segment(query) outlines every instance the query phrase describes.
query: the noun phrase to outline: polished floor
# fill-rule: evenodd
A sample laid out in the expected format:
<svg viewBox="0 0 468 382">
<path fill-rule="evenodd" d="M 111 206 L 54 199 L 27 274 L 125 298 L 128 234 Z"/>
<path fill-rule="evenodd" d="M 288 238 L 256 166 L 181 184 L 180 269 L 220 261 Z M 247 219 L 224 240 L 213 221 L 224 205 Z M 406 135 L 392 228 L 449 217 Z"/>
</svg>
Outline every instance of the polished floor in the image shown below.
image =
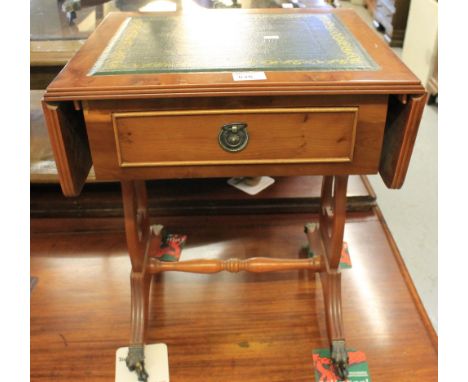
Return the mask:
<svg viewBox="0 0 468 382">
<path fill-rule="evenodd" d="M 379 175 L 368 177 L 377 195 L 377 201 L 383 213 L 417 289 L 436 331 L 438 327 L 438 163 L 438 108 L 434 105 L 428 105 L 425 109 L 419 130 L 406 180 L 402 189 L 397 191 L 387 189 Z M 348 1 L 340 1 L 341 7 L 352 8 L 371 26 L 372 20 L 370 14 L 363 6 L 353 4 Z M 392 48 L 401 58 L 402 48 Z M 376 31 L 379 35 L 384 36 Z"/>
<path fill-rule="evenodd" d="M 168 273 L 153 282 L 148 343 L 164 342 L 169 346 L 170 381 L 266 381 L 313 381 L 312 349 L 326 347 L 326 333 L 321 289 L 317 277 L 303 272 L 287 272 L 270 274 L 233 274 L 201 275 Z M 114 377 L 114 360 L 116 348 L 127 345 L 130 327 L 129 261 L 126 253 L 122 219 L 74 220 L 32 220 L 31 249 L 31 274 L 39 279 L 31 294 L 31 381 L 112 381 Z M 349 346 L 367 352 L 371 376 L 374 381 L 437 381 L 437 355 L 432 336 L 419 312 L 379 220 L 374 213 L 349 213 L 344 237 L 349 245 L 353 269 L 343 271 L 343 305 L 345 330 Z M 159 221 L 171 231 L 188 234 L 188 245 L 182 254 L 185 259 L 199 257 L 218 258 L 258 256 L 295 257 L 306 241 L 303 232 L 303 223 L 314 219 L 305 214 L 284 215 L 163 217 Z"/>
</svg>

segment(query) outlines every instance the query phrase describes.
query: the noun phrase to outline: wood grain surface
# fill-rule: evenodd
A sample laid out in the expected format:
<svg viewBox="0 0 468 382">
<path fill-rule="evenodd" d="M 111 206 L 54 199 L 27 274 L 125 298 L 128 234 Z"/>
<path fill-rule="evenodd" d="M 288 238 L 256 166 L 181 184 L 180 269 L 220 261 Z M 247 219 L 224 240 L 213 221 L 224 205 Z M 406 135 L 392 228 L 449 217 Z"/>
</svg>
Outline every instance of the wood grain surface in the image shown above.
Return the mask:
<svg viewBox="0 0 468 382">
<path fill-rule="evenodd" d="M 42 103 L 45 121 L 48 128 L 49 137 L 56 164 L 63 193 L 67 196 L 78 196 L 88 176 L 92 165 L 92 161 L 82 113 L 76 110 L 72 102 L 65 102 L 57 104 L 50 104 L 43 101 Z"/>
<path fill-rule="evenodd" d="M 190 111 L 112 113 L 112 118 L 118 159 L 120 167 L 136 167 L 232 164 L 324 163 L 333 162 L 351 162 L 353 157 L 358 108 L 297 108 L 245 109 Z M 218 137 L 224 125 L 246 124 L 245 130 L 248 135 L 247 146 L 236 152 L 230 152 L 222 148 Z"/>
<path fill-rule="evenodd" d="M 41 102 L 44 94 L 44 90 L 31 90 L 30 93 L 30 182 L 43 184 L 46 183 L 58 183 L 59 181 L 56 165 L 46 124 Z M 91 170 L 86 181 L 87 183 L 96 181 L 93 168 Z M 80 114 L 77 118 L 81 118 Z"/>
<path fill-rule="evenodd" d="M 152 290 L 148 336 L 148 343 L 164 342 L 168 345 L 171 381 L 313 381 L 312 349 L 323 347 L 327 344 L 322 294 L 318 278 L 303 271 L 271 274 L 225 273 L 210 275 L 167 273 L 155 278 Z M 93 221 L 84 219 L 68 220 L 68 228 L 75 226 L 75 232 L 59 234 L 32 234 L 31 239 L 31 273 L 40 278 L 31 295 L 31 381 L 114 381 L 115 349 L 127 345 L 130 326 L 130 266 L 121 219 Z M 437 360 L 436 351 L 393 255 L 381 224 L 374 214 L 348 214 L 344 240 L 348 242 L 353 267 L 342 274 L 344 329 L 349 346 L 367 352 L 372 381 L 437 381 Z M 205 216 L 157 219 L 172 232 L 188 234 L 188 242 L 181 258 L 188 260 L 195 258 L 224 259 L 231 257 L 269 256 L 297 258 L 300 247 L 307 242 L 302 228 L 305 222 L 314 221 L 313 215 L 292 215 L 209 217 Z M 63 221 L 34 220 L 33 224 L 53 225 L 66 226 Z M 107 225 L 108 231 L 94 232 L 93 224 L 101 228 Z"/>
<path fill-rule="evenodd" d="M 393 98 L 390 99 L 388 116 L 387 117 L 382 154 L 379 172 L 383 180 L 387 187 L 397 189 L 402 187 L 405 179 L 420 123 L 428 97 L 426 94 L 416 97 L 410 96 L 406 103 L 402 103 Z"/>
<path fill-rule="evenodd" d="M 68 40 L 64 38 L 63 40 L 52 40 L 30 41 L 30 66 L 64 66 L 67 62 L 80 48 L 84 43 L 86 39 Z"/>
<path fill-rule="evenodd" d="M 401 101 L 410 97 L 410 102 L 395 114 L 390 110 L 386 128 L 388 139 L 397 144 L 385 143 L 387 151 L 382 159 L 383 166 L 382 176 L 389 187 L 398 189 L 403 182 L 422 111 L 423 102 L 412 102 L 418 99 L 423 101 L 425 92 L 420 82 L 387 46 L 383 45 L 354 11 L 322 9 L 290 10 L 241 10 L 235 14 L 324 13 L 333 13 L 340 19 L 375 62 L 380 70 L 346 71 L 266 71 L 266 81 L 234 81 L 230 72 L 129 74 L 125 75 L 95 76 L 89 74 L 96 61 L 122 24 L 133 13 L 115 13 L 106 18 L 48 88 L 44 96 L 45 104 L 55 101 L 62 101 L 58 108 L 71 101 L 79 108 L 84 100 L 84 110 L 96 177 L 105 180 L 161 179 L 205 177 L 260 176 L 265 174 L 277 176 L 370 174 L 378 172 L 388 96 L 401 95 Z M 108 128 L 112 113 L 134 111 L 202 110 L 202 104 L 218 102 L 225 110 L 232 103 L 238 103 L 234 108 L 248 108 L 252 99 L 263 107 L 294 107 L 301 103 L 306 107 L 317 106 L 322 102 L 332 107 L 343 106 L 360 106 L 352 161 L 348 163 L 328 163 L 317 165 L 313 163 L 283 163 L 284 159 L 272 154 L 272 159 L 282 161 L 272 164 L 223 164 L 222 168 L 212 164 L 192 165 L 197 158 L 190 157 L 188 165 L 178 166 L 181 161 L 153 156 L 156 149 L 153 144 L 143 145 L 141 139 L 134 145 L 123 146 L 123 152 L 116 148 L 114 131 Z M 75 141 L 76 131 L 62 123 L 54 110 L 47 107 L 45 111 L 64 193 L 70 196 L 78 194 L 89 172 L 88 166 L 78 167 L 80 174 L 72 173 L 69 159 L 70 153 L 88 160 L 87 144 L 82 151 Z M 207 151 L 207 158 L 220 162 L 217 155 L 213 156 L 209 146 L 202 144 L 194 149 L 187 145 L 183 136 L 183 142 L 175 142 L 177 146 L 190 147 L 190 152 Z M 125 156 L 130 156 L 130 164 L 145 163 L 141 168 L 123 168 Z M 261 152 L 248 160 L 256 161 L 269 159 Z M 285 149 L 284 143 L 275 147 L 270 142 L 266 148 L 281 151 Z M 327 145 L 329 153 L 334 159 L 337 150 Z M 154 166 L 153 163 L 172 163 L 171 167 Z M 287 160 L 294 160 L 296 156 L 286 152 Z M 132 101 L 143 104 L 138 108 L 132 107 Z M 72 137 L 71 144 L 60 136 Z M 287 149 L 296 151 L 298 142 Z M 300 159 L 311 154 L 305 150 Z M 345 104 L 336 101 L 341 97 Z M 143 158 L 134 155 L 142 152 Z M 375 96 L 366 100 L 365 95 Z M 199 162 L 207 163 L 206 158 Z"/>
<path fill-rule="evenodd" d="M 378 173 L 388 97 L 379 95 L 317 97 L 313 96 L 291 97 L 234 97 L 131 101 L 83 101 L 83 108 L 96 177 L 103 180 L 162 179 L 208 177 L 253 176 L 269 175 L 274 176 L 357 174 Z M 247 121 L 253 121 L 251 141 L 243 151 L 234 154 L 225 152 L 218 145 L 219 130 L 225 122 L 242 121 L 242 110 L 253 109 L 267 112 L 262 124 L 260 114 L 244 115 Z M 313 132 L 302 129 L 309 123 L 303 123 L 304 115 L 283 113 L 274 116 L 272 110 L 303 108 L 335 108 L 339 117 L 330 117 L 333 113 L 317 113 L 317 118 L 308 115 L 320 128 Z M 143 117 L 155 112 L 173 113 L 173 112 L 201 114 L 210 110 L 232 110 L 240 114 L 194 116 L 181 121 L 179 116 L 161 117 L 162 133 L 158 133 L 160 127 L 152 117 Z M 353 127 L 352 113 L 343 118 L 342 108 L 358 107 L 355 136 L 346 138 L 346 127 Z M 147 161 L 146 165 L 139 165 L 123 167 L 119 164 L 119 152 L 115 139 L 122 143 L 122 160 L 127 157 L 134 161 Z M 327 163 L 325 155 L 329 158 L 342 156 L 352 140 L 352 161 L 345 162 Z M 294 160 L 310 158 L 315 151 L 325 158 L 323 163 L 295 163 Z M 134 116 L 121 119 L 122 129 L 114 131 L 113 115 L 119 115 L 123 113 Z M 328 132 L 336 122 L 339 128 L 343 142 L 338 144 L 339 136 Z M 184 157 L 188 159 L 202 158 L 205 163 L 180 163 Z M 151 161 L 172 160 L 167 166 L 152 166 Z M 268 136 L 271 119 L 276 119 Z M 173 133 L 168 134 L 166 126 L 173 127 Z M 122 137 L 122 130 L 133 135 Z M 268 159 L 277 159 L 276 163 L 269 163 Z M 162 142 L 161 135 L 169 135 Z M 159 150 L 159 144 L 167 146 Z M 144 131 L 137 134 L 137 128 Z M 200 129 L 204 134 L 196 133 Z M 213 161 L 207 163 L 209 157 Z M 328 119 L 329 126 L 324 119 Z"/>
</svg>

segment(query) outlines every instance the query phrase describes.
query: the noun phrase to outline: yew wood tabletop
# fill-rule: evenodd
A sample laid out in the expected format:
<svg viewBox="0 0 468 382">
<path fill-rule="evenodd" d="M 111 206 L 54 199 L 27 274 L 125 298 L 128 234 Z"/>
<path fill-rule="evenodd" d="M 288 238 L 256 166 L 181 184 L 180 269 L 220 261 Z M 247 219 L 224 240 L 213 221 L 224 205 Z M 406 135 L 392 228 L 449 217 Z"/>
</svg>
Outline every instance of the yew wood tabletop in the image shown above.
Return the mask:
<svg viewBox="0 0 468 382">
<path fill-rule="evenodd" d="M 133 74 L 105 76 L 94 76 L 88 74 L 112 38 L 128 17 L 137 16 L 132 13 L 115 13 L 108 15 L 79 51 L 69 62 L 47 89 L 45 101 L 72 100 L 168 97 L 246 95 L 327 94 L 419 94 L 424 91 L 419 80 L 399 59 L 393 52 L 360 18 L 354 11 L 346 9 L 305 9 L 279 10 L 275 9 L 257 10 L 221 10 L 202 12 L 193 16 L 198 28 L 203 28 L 204 18 L 217 16 L 213 12 L 223 15 L 248 14 L 335 14 L 351 32 L 380 68 L 375 71 L 266 71 L 267 79 L 262 81 L 236 82 L 229 71 L 216 71 L 205 73 L 171 73 Z"/>
</svg>

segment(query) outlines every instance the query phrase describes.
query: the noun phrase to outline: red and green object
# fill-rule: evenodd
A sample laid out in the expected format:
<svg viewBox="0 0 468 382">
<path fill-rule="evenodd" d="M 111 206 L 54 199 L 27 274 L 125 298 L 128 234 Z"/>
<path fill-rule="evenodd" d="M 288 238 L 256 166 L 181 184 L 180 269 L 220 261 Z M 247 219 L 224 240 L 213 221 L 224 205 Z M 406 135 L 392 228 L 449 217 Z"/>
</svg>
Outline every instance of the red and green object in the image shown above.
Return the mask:
<svg viewBox="0 0 468 382">
<path fill-rule="evenodd" d="M 168 234 L 164 236 L 164 237 L 159 248 L 151 249 L 150 250 L 151 257 L 153 257 L 165 262 L 175 262 L 179 261 L 181 254 L 183 248 L 185 244 L 187 239 L 187 235 L 173 234 Z"/>
<path fill-rule="evenodd" d="M 353 349 L 347 349 L 349 360 L 349 373 L 348 378 L 344 381 L 342 380 L 335 374 L 330 357 L 330 349 L 314 349 L 312 358 L 315 370 L 315 381 L 318 382 L 371 382 L 366 356 L 364 352 Z"/>
<path fill-rule="evenodd" d="M 348 269 L 352 267 L 352 265 L 349 251 L 347 242 L 343 242 L 343 245 L 341 255 L 340 263 L 339 265 L 341 269 Z"/>
<path fill-rule="evenodd" d="M 347 242 L 343 242 L 343 246 L 342 248 L 340 262 L 339 267 L 342 269 L 348 269 L 352 267 L 352 265 L 349 251 Z M 314 255 L 313 251 L 308 247 L 310 246 L 306 246 L 305 249 L 306 253 L 309 258 L 313 257 Z"/>
</svg>

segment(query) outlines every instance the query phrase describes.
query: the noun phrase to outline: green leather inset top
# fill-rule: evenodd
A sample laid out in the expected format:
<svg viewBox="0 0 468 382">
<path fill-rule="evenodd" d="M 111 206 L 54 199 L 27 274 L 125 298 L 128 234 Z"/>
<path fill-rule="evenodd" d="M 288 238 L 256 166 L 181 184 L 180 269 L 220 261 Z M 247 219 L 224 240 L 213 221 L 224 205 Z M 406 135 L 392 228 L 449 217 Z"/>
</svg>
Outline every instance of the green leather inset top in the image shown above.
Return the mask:
<svg viewBox="0 0 468 382">
<path fill-rule="evenodd" d="M 232 71 L 293 71 L 297 70 L 320 71 L 376 70 L 377 66 L 344 25 L 332 14 L 211 14 L 207 12 L 196 16 L 158 15 L 131 17 L 126 20 L 103 52 L 91 71 L 91 75 L 102 75 L 151 73 Z"/>
</svg>

